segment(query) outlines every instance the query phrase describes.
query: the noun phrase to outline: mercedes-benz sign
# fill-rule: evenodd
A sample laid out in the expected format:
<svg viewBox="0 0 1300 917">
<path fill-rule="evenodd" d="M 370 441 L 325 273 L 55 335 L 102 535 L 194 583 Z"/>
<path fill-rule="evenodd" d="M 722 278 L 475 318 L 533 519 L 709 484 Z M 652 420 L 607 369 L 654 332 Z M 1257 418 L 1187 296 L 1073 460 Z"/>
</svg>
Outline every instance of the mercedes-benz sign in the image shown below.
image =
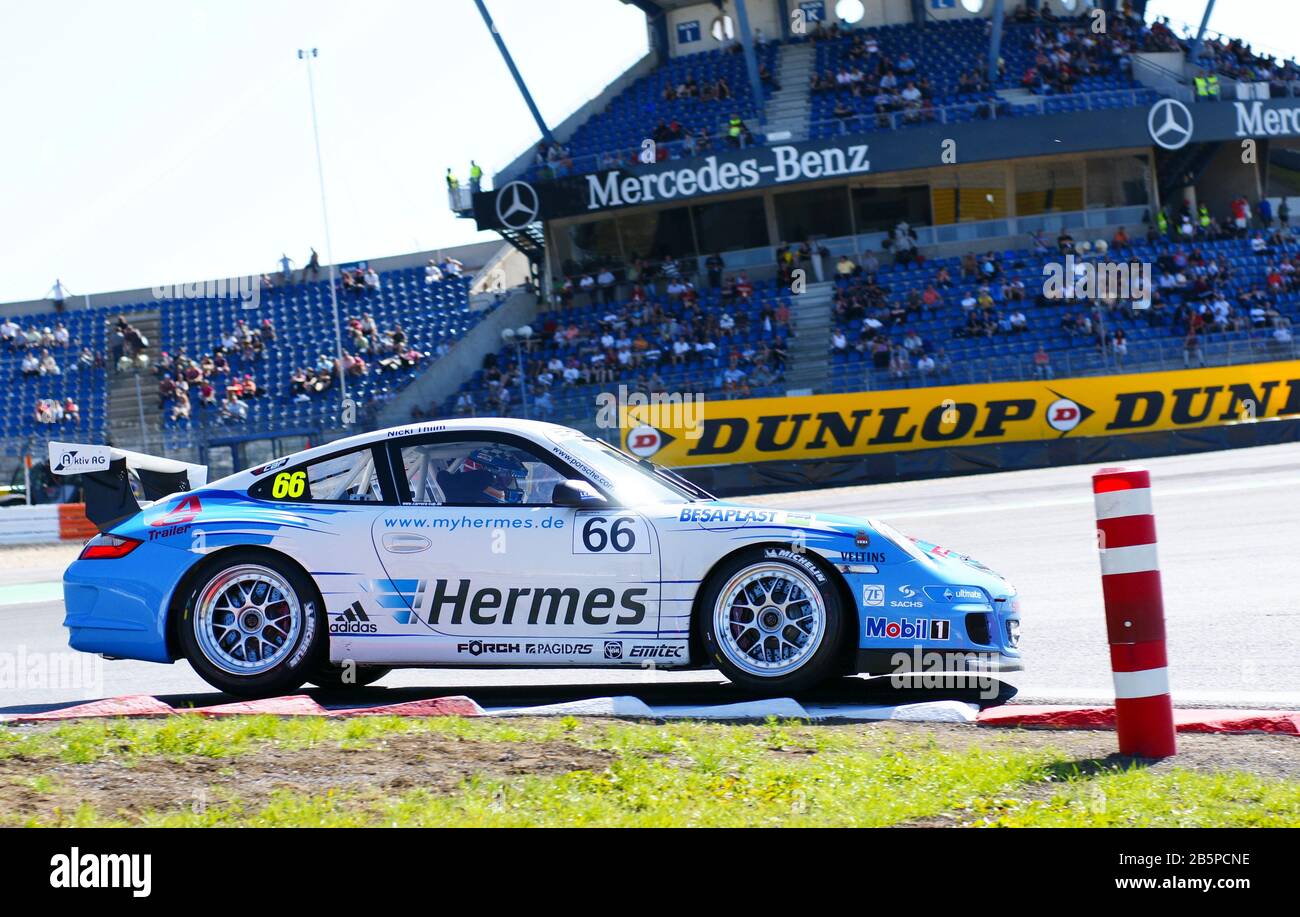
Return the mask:
<svg viewBox="0 0 1300 917">
<path fill-rule="evenodd" d="M 512 229 L 522 229 L 536 220 L 540 210 L 538 193 L 531 185 L 523 181 L 512 181 L 499 190 L 495 199 L 496 215 L 503 226 Z"/>
<path fill-rule="evenodd" d="M 1167 98 L 1154 103 L 1148 115 L 1148 130 L 1153 141 L 1158 145 L 1169 150 L 1176 150 L 1186 146 L 1193 136 L 1194 121 L 1191 111 L 1181 102 L 1175 99 Z"/>
</svg>

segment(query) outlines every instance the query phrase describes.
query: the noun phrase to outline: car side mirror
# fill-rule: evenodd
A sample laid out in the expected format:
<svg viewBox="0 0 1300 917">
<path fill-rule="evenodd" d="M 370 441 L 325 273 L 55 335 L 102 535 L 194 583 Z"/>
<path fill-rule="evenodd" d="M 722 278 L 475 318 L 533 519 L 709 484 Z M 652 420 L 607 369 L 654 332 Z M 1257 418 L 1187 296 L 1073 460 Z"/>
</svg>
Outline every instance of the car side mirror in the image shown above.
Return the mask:
<svg viewBox="0 0 1300 917">
<path fill-rule="evenodd" d="M 551 501 L 555 506 L 580 507 L 600 505 L 607 503 L 606 499 L 587 482 L 580 480 L 566 480 L 556 484 L 553 490 Z"/>
</svg>

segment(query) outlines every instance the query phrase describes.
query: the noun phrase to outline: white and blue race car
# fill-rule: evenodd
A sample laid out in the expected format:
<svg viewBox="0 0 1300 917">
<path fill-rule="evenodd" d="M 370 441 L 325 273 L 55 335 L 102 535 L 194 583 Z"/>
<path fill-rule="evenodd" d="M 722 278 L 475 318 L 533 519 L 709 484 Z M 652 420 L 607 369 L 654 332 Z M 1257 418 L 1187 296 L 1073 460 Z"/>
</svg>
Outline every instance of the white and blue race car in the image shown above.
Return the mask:
<svg viewBox="0 0 1300 917">
<path fill-rule="evenodd" d="M 752 691 L 794 693 L 841 674 L 1019 669 L 1019 603 L 1007 581 L 968 557 L 904 536 L 882 522 L 721 502 L 682 477 L 566 427 L 522 420 L 478 418 L 403 426 L 342 439 L 206 484 L 206 468 L 103 446 L 50 444 L 52 470 L 82 476 L 89 518 L 100 530 L 65 573 L 66 620 L 72 648 L 107 656 L 169 663 L 185 658 L 213 687 L 240 696 L 276 695 L 310 682 L 322 686 L 371 683 L 393 667 L 714 667 Z"/>
</svg>

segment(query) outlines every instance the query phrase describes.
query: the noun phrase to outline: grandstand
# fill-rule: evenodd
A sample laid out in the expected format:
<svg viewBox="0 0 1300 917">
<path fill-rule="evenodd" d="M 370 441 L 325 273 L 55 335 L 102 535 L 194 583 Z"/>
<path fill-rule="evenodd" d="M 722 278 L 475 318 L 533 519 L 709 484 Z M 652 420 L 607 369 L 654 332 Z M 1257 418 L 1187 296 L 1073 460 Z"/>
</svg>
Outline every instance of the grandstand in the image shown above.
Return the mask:
<svg viewBox="0 0 1300 917">
<path fill-rule="evenodd" d="M 346 363 L 364 359 L 367 371 L 344 374 L 362 426 L 485 413 L 547 418 L 615 439 L 594 423 L 597 395 L 619 389 L 689 393 L 717 400 L 881 391 L 1015 380 L 1046 380 L 1297 358 L 1291 327 L 1300 317 L 1300 249 L 1284 213 L 1300 204 L 1300 110 L 1294 105 L 1300 70 L 1225 37 L 1183 36 L 1144 16 L 1143 3 L 1007 0 L 1004 4 L 898 0 L 872 4 L 860 21 L 841 20 L 835 2 L 639 0 L 651 39 L 650 54 L 554 130 L 538 118 L 541 138 L 480 188 L 454 187 L 451 209 L 502 239 L 463 252 L 464 274 L 428 281 L 428 252 L 377 260 L 373 287 L 362 278 L 338 289 Z M 55 352 L 61 375 L 22 374 L 25 345 L 2 348 L 0 442 L 12 458 L 48 437 L 88 436 L 203 458 L 222 471 L 344 432 L 344 406 L 335 366 L 338 339 L 326 280 L 300 276 L 265 287 L 254 309 L 235 299 L 166 299 L 143 291 L 94 297 L 55 316 L 44 303 L 0 307 L 24 331 L 65 323 L 71 342 Z M 1068 256 L 1085 265 L 1151 265 L 1154 290 L 1144 297 L 1051 299 L 1043 293 L 1045 272 Z M 214 403 L 204 407 L 191 383 L 188 413 L 167 383 L 221 348 L 228 368 L 208 372 Z M 120 318 L 149 340 L 143 356 L 118 372 L 114 325 Z M 37 422 L 41 400 L 75 399 L 79 419 Z M 233 410 L 222 406 L 231 381 L 252 374 L 258 393 Z M 76 367 L 83 345 L 108 365 Z M 1241 157 L 1242 138 L 1260 141 L 1256 160 Z M 1222 79 L 1211 95 L 1196 81 L 1212 71 Z M 1109 16 L 1105 30 L 1094 30 L 1093 7 Z"/>
</svg>

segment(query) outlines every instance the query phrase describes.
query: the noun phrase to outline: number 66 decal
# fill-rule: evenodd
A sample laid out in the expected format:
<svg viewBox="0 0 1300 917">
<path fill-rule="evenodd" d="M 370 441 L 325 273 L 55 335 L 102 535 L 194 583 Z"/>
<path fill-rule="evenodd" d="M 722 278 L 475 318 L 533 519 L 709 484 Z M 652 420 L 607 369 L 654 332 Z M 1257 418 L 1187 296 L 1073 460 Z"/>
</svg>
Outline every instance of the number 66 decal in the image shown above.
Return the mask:
<svg viewBox="0 0 1300 917">
<path fill-rule="evenodd" d="M 597 511 L 577 513 L 574 531 L 573 554 L 648 554 L 652 552 L 645 521 L 639 516 Z"/>
</svg>

